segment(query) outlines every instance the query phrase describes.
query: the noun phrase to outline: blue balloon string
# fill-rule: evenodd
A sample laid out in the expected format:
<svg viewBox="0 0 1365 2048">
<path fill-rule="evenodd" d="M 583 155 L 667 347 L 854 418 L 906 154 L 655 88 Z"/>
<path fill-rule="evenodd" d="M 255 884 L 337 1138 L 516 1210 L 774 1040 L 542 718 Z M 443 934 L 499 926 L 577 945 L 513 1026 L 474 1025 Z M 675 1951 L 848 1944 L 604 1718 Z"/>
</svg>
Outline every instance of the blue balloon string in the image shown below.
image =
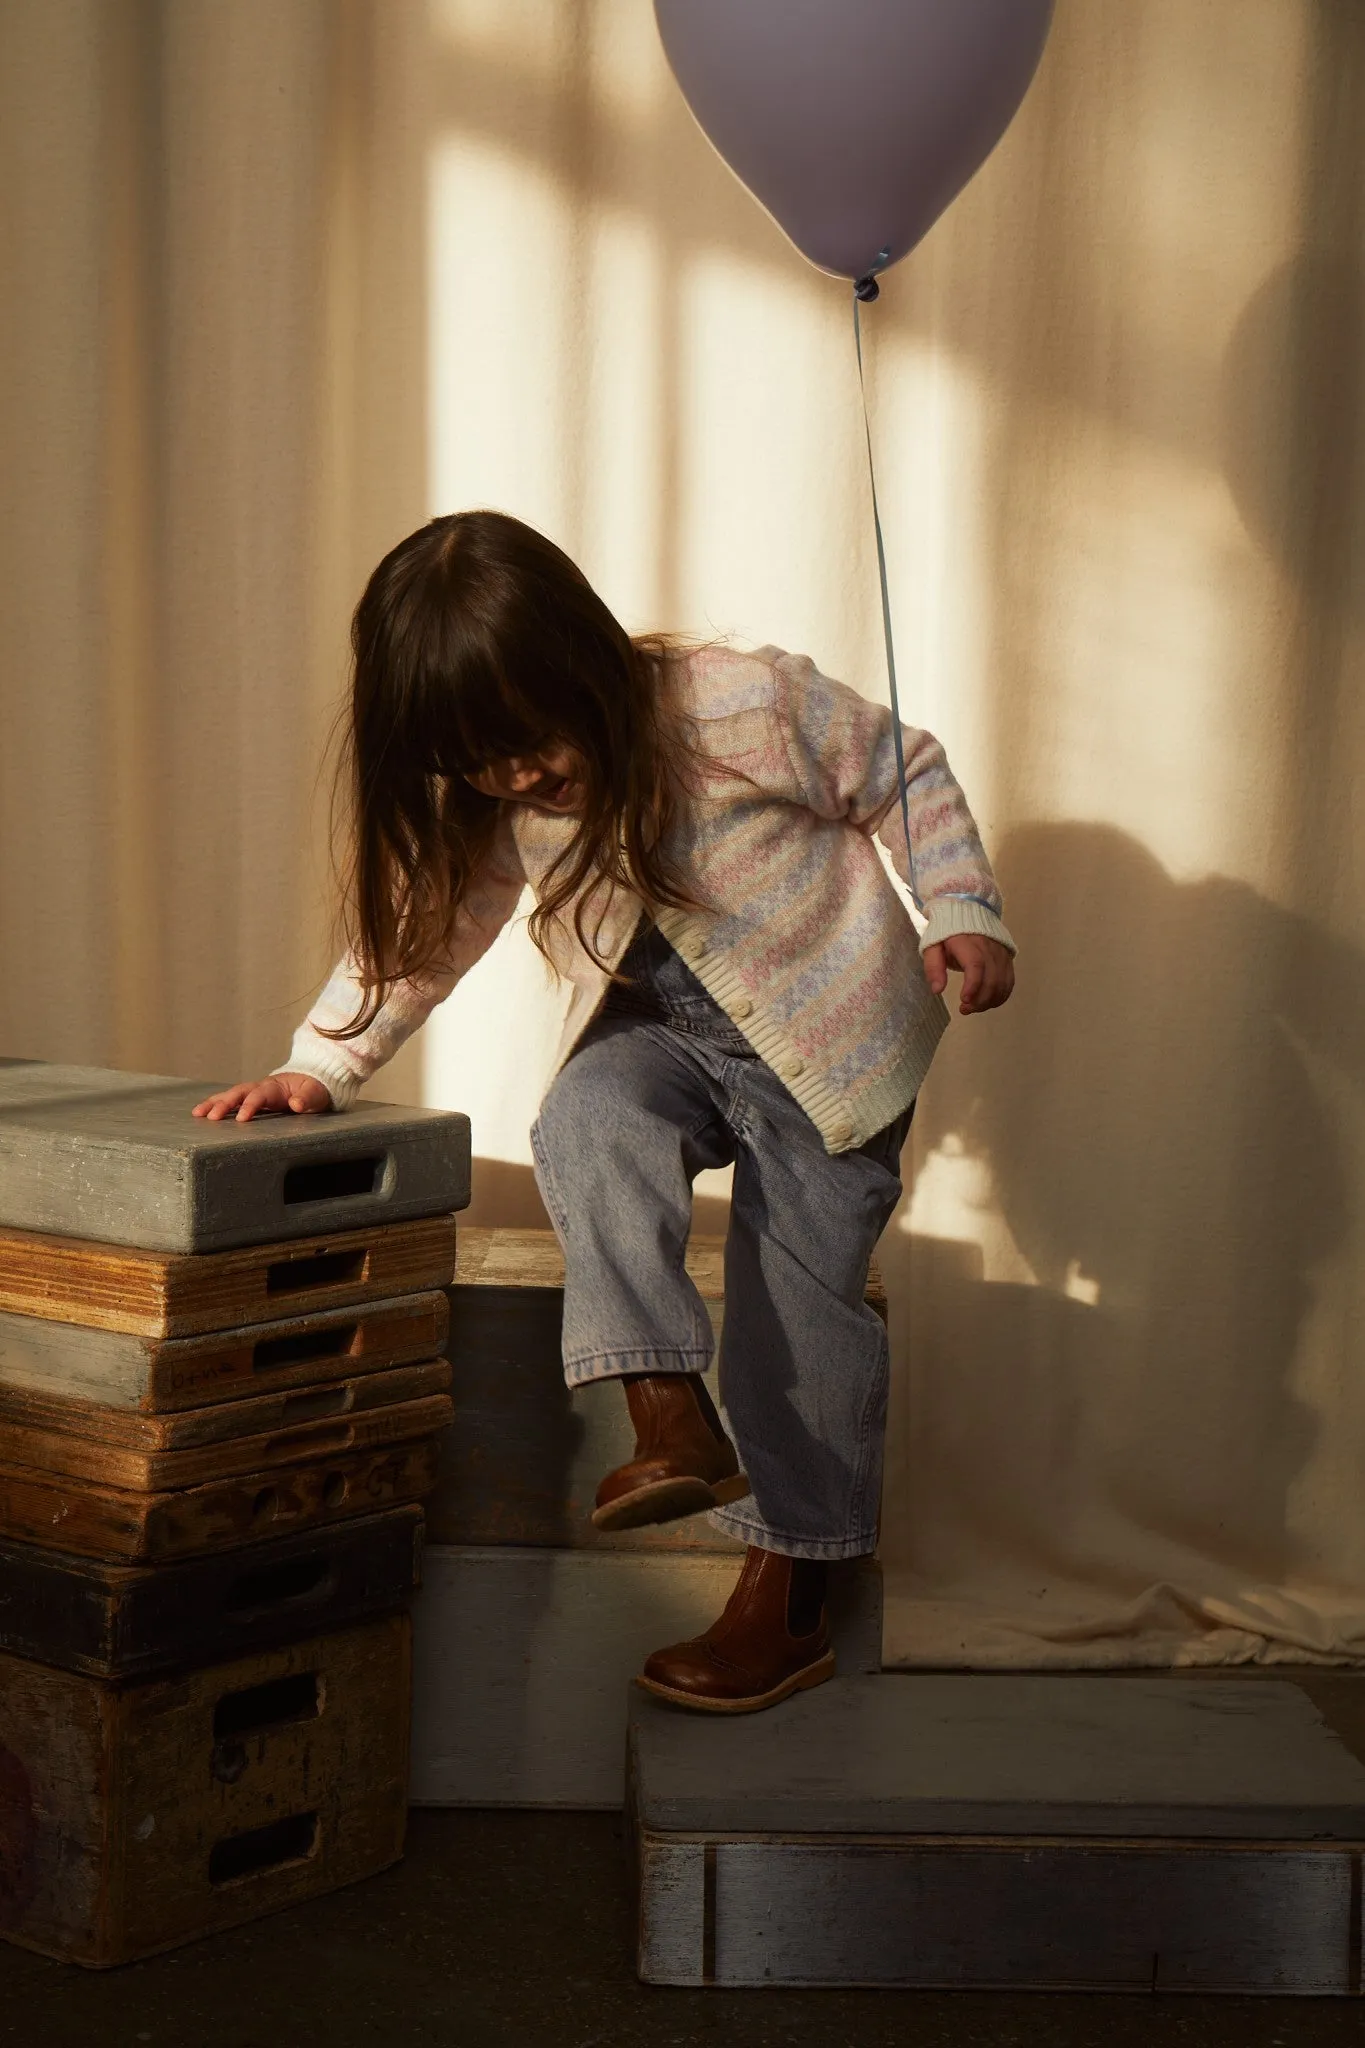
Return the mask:
<svg viewBox="0 0 1365 2048">
<path fill-rule="evenodd" d="M 914 855 L 911 839 L 903 739 L 899 703 L 889 588 L 882 526 L 879 510 L 861 338 L 860 300 L 876 296 L 875 268 L 854 286 L 853 311 L 854 332 L 871 492 L 886 657 L 891 703 L 893 736 L 902 819 L 907 855 L 910 893 L 917 909 L 922 913 L 924 907 L 916 887 Z M 883 251 L 877 267 L 886 260 L 888 252 Z"/>
</svg>

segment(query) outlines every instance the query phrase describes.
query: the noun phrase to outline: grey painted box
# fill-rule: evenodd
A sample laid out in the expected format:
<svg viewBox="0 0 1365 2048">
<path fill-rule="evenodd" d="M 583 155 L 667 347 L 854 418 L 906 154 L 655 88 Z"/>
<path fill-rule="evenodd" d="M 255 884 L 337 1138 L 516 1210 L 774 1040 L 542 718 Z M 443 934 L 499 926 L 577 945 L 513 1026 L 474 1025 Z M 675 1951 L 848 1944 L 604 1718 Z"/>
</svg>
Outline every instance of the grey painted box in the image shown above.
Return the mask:
<svg viewBox="0 0 1365 2048">
<path fill-rule="evenodd" d="M 0 1226 L 176 1253 L 199 1253 L 439 1214 L 468 1206 L 470 1191 L 470 1125 L 464 1114 L 366 1103 L 339 1116 L 288 1116 L 212 1124 L 191 1117 L 191 1108 L 215 1085 L 110 1070 L 0 1059 Z"/>
<path fill-rule="evenodd" d="M 623 1804 L 627 1704 L 632 1682 L 651 1650 L 700 1633 L 719 1615 L 739 1574 L 740 1559 L 724 1555 L 428 1545 L 414 1616 L 413 1804 L 617 1809 Z M 881 1568 L 870 1559 L 831 1567 L 830 1622 L 836 1657 L 844 1671 L 877 1670 L 881 1652 Z"/>
<path fill-rule="evenodd" d="M 630 1709 L 630 1811 L 638 1849 L 638 1970 L 644 1980 L 660 1983 L 1359 1993 L 1361 1858 L 1365 1837 L 1365 1768 L 1297 1685 L 1275 1680 L 1110 1675 L 1012 1676 L 886 1674 L 835 1681 L 753 1720 L 715 1724 L 638 1697 Z"/>
</svg>

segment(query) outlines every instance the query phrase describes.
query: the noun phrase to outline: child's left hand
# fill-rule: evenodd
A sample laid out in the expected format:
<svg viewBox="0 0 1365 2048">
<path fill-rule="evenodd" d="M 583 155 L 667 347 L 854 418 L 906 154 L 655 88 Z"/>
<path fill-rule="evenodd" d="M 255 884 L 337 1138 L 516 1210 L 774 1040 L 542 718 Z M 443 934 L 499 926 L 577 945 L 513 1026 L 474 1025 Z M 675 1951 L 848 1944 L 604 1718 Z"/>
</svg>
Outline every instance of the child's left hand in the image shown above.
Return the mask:
<svg viewBox="0 0 1365 2048">
<path fill-rule="evenodd" d="M 929 988 L 936 994 L 942 994 L 947 986 L 949 967 L 964 974 L 959 1005 L 960 1015 L 970 1015 L 998 1007 L 1008 1000 L 1014 985 L 1013 957 L 1008 948 L 991 938 L 971 933 L 961 933 L 926 948 L 922 957 Z"/>
</svg>

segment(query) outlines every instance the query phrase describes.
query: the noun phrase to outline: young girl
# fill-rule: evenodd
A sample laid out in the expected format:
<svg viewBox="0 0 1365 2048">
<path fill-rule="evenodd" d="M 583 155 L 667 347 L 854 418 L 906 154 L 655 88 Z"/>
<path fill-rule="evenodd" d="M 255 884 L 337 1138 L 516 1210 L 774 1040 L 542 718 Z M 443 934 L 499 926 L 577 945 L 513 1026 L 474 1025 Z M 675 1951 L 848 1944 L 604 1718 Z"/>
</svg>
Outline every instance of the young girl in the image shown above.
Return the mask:
<svg viewBox="0 0 1365 2048">
<path fill-rule="evenodd" d="M 876 1540 L 888 1371 L 886 1333 L 863 1299 L 870 1255 L 900 1195 L 899 1158 L 917 1093 L 945 1024 L 948 968 L 961 970 L 964 1015 L 1001 1005 L 1013 987 L 1012 944 L 974 822 L 935 739 L 909 728 L 903 737 L 912 861 L 907 860 L 891 716 L 796 656 L 630 638 L 560 549 L 510 517 L 479 511 L 434 520 L 381 561 L 356 609 L 349 767 L 353 821 L 349 952 L 296 1036 L 287 1067 L 200 1103 L 198 1116 L 341 1110 L 487 949 L 532 885 L 531 935 L 573 990 L 554 1075 L 531 1135 L 538 1183 L 565 1254 L 564 1357 L 568 1385 L 618 1378 L 637 1433 L 634 1459 L 602 1479 L 593 1521 L 611 1530 L 706 1511 L 749 1547 L 734 1595 L 706 1635 L 652 1654 L 639 1682 L 670 1701 L 719 1713 L 761 1709 L 833 1673 L 824 1609 L 825 1562 L 872 1552 Z M 684 1267 L 695 1175 L 734 1163 L 725 1269 L 724 1428 L 701 1379 L 711 1355 L 710 1322 Z M 928 921 L 919 941 L 873 842 L 880 838 Z"/>
</svg>

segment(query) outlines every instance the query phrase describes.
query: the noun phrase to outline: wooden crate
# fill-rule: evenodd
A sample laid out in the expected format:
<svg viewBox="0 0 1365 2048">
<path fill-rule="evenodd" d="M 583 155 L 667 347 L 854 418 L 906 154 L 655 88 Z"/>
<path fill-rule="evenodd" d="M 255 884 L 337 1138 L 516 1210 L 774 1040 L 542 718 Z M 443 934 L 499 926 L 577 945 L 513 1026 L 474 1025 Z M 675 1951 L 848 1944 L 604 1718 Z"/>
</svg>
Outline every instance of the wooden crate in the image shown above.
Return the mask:
<svg viewBox="0 0 1365 2048">
<path fill-rule="evenodd" d="M 400 1608 L 419 1584 L 424 1522 L 420 1506 L 408 1505 L 201 1558 L 148 1567 L 118 1565 L 0 1541 L 0 1651 L 104 1678 L 127 1679 L 212 1663 L 362 1622 Z"/>
<path fill-rule="evenodd" d="M 354 1375 L 427 1360 L 440 1354 L 446 1342 L 449 1317 L 446 1294 L 432 1291 L 263 1322 L 197 1337 L 165 1339 L 46 1320 L 35 1314 L 0 1313 L 0 1403 L 12 1394 L 88 1401 L 138 1414 L 159 1415 L 236 1400 L 270 1390 L 310 1389 Z"/>
<path fill-rule="evenodd" d="M 835 1681 L 751 1719 L 723 1721 L 670 1709 L 637 1693 L 630 1710 L 630 1812 L 638 1855 L 638 1971 L 644 1981 L 677 1984 L 1360 1993 L 1362 1856 L 1365 1852 L 1365 1765 L 1332 1733 L 1299 1686 L 1275 1680 L 1089 1673 L 1042 1677 L 884 1674 Z"/>
<path fill-rule="evenodd" d="M 275 1535 L 324 1526 L 350 1516 L 422 1499 L 434 1484 L 438 1440 L 430 1437 L 315 1463 L 247 1474 L 173 1492 L 139 1493 L 12 1466 L 0 1466 L 0 1527 L 9 1538 L 79 1555 L 132 1563 L 152 1563 L 224 1550 Z"/>
<path fill-rule="evenodd" d="M 590 1519 L 596 1488 L 604 1474 L 632 1458 L 635 1440 L 621 1386 L 598 1382 L 570 1392 L 564 1383 L 561 1350 L 563 1258 L 552 1231 L 470 1228 L 460 1231 L 456 1280 L 452 1288 L 449 1351 L 454 1368 L 455 1422 L 442 1450 L 441 1472 L 427 1512 L 433 1542 L 472 1545 L 507 1543 L 613 1551 L 736 1552 L 743 1546 L 702 1517 L 611 1533 L 596 1530 Z M 723 1321 L 723 1238 L 697 1235 L 688 1246 L 687 1265 L 719 1336 Z M 874 1267 L 866 1298 L 884 1317 L 886 1292 Z M 707 1383 L 718 1400 L 717 1374 L 714 1366 Z"/>
<path fill-rule="evenodd" d="M 470 1192 L 470 1120 L 459 1113 L 361 1102 L 343 1117 L 266 1116 L 248 1122 L 195 1120 L 190 1111 L 214 1085 L 102 1069 L 0 1059 L 0 1225 L 187 1253 L 347 1229 L 464 1208 Z"/>
<path fill-rule="evenodd" d="M 738 1575 L 739 1559 L 730 1556 L 537 1550 L 521 1547 L 459 1548 L 428 1544 L 422 1589 L 414 1604 L 416 1674 L 412 1797 L 418 1805 L 619 1808 L 623 1803 L 626 1712 L 633 1679 L 652 1650 L 699 1633 L 719 1615 Z M 841 1671 L 875 1671 L 881 1656 L 881 1571 L 872 1559 L 831 1567 L 830 1620 Z"/>
<path fill-rule="evenodd" d="M 171 1338 L 238 1329 L 243 1325 L 446 1286 L 455 1269 L 455 1217 L 447 1215 L 305 1239 L 197 1255 L 174 1254 L 7 1229 L 0 1231 L 0 1310 L 152 1338 Z"/>
<path fill-rule="evenodd" d="M 0 1934 L 26 1948 L 92 1967 L 105 1967 L 161 1951 L 339 1887 L 389 1866 L 402 1854 L 406 1810 L 410 1679 L 408 1619 L 397 1616 L 188 1674 L 124 1687 L 13 1657 L 0 1657 Z"/>
<path fill-rule="evenodd" d="M 162 1413 L 150 1414 L 88 1400 L 64 1398 L 0 1387 L 0 1443 L 7 1427 L 54 1432 L 103 1445 L 148 1452 L 177 1452 L 249 1437 L 265 1436 L 315 1422 L 332 1420 L 448 1392 L 452 1374 L 448 1360 L 433 1358 L 424 1361 L 336 1379 L 319 1386 L 263 1392 L 251 1398 Z"/>
<path fill-rule="evenodd" d="M 47 1476 L 91 1482 L 95 1487 L 145 1494 L 180 1491 L 247 1474 L 260 1475 L 433 1435 L 449 1426 L 453 1409 L 447 1393 L 428 1391 L 420 1398 L 371 1404 L 335 1417 L 298 1421 L 274 1433 L 218 1438 L 184 1448 L 147 1448 L 105 1443 L 95 1435 L 25 1426 L 0 1416 L 0 1466 L 32 1469 Z M 435 1385 L 448 1380 L 448 1369 L 442 1360 L 426 1369 Z"/>
</svg>

